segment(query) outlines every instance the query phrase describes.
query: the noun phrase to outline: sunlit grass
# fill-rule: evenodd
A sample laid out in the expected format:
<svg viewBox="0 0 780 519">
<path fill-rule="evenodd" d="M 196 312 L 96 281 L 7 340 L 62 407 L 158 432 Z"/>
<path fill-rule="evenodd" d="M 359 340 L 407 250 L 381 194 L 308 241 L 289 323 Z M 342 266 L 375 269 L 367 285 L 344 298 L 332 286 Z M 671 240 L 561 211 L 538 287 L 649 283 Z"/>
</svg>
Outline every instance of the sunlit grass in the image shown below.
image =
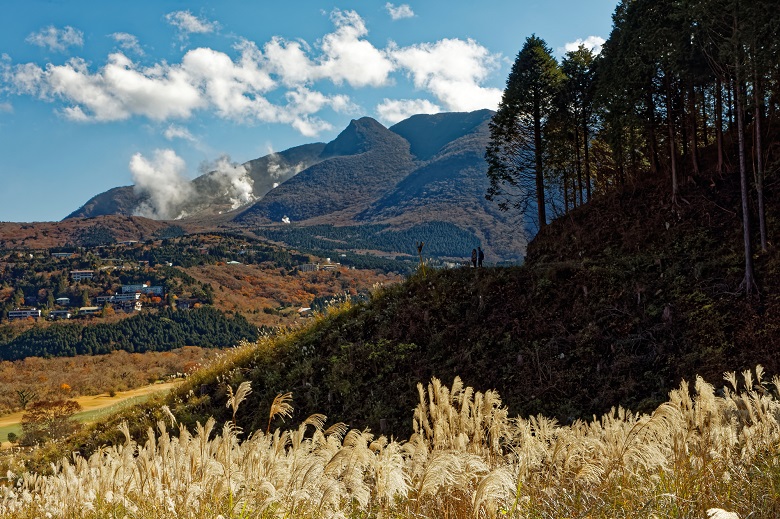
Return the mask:
<svg viewBox="0 0 780 519">
<path fill-rule="evenodd" d="M 11 475 L 11 484 L 0 489 L 0 518 L 57 517 L 222 518 L 439 517 L 443 518 L 550 517 L 661 517 L 693 518 L 776 517 L 780 509 L 780 425 L 779 378 L 766 382 L 760 365 L 754 373 L 727 374 L 728 387 L 718 390 L 699 378 L 691 388 L 685 382 L 652 414 L 635 414 L 619 408 L 601 417 L 562 426 L 545 417 L 509 418 L 497 392 L 476 392 L 456 379 L 450 388 L 435 379 L 426 387 L 419 385 L 419 403 L 413 414 L 414 434 L 405 442 L 336 424 L 327 427 L 324 416 L 315 414 L 294 429 L 245 434 L 230 419 L 219 428 L 213 419 L 188 431 L 167 412 L 143 442 L 133 441 L 126 423 L 120 428 L 126 437 L 120 444 L 104 447 L 87 459 L 77 455 L 61 460 L 50 477 L 33 474 Z M 233 410 L 241 414 L 239 395 L 246 387 L 234 393 Z"/>
</svg>

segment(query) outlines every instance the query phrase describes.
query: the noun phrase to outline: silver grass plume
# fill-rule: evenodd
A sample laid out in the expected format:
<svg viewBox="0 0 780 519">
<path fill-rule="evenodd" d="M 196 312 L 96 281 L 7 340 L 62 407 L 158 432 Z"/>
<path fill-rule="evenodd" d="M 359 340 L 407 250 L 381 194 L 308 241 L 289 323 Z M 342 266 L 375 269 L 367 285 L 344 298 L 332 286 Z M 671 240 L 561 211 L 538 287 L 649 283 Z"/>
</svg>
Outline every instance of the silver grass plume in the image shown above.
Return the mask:
<svg viewBox="0 0 780 519">
<path fill-rule="evenodd" d="M 290 403 L 292 400 L 292 392 L 288 392 L 283 394 L 278 394 L 274 399 L 270 408 L 268 426 L 267 424 L 266 435 L 270 432 L 271 423 L 274 417 L 279 416 L 288 418 L 292 416 L 293 407 Z"/>
<path fill-rule="evenodd" d="M 241 404 L 252 391 L 250 381 L 243 381 L 234 393 L 232 386 L 228 385 L 227 387 L 228 397 L 225 407 L 232 408 L 233 418 L 233 424 L 235 427 L 236 421 L 236 416 L 239 405 Z"/>
</svg>

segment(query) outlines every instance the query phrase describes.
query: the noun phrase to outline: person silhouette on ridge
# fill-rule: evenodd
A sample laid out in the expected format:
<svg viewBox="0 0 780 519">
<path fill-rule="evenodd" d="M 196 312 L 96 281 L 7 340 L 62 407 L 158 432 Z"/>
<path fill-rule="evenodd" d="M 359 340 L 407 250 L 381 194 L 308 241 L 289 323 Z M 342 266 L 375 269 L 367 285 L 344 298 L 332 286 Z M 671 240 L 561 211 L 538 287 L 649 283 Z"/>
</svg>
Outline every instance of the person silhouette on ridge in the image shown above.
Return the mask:
<svg viewBox="0 0 780 519">
<path fill-rule="evenodd" d="M 481 247 L 478 247 L 478 267 L 480 267 L 480 269 L 483 265 L 484 256 L 484 252 L 482 251 Z"/>
<path fill-rule="evenodd" d="M 478 254 L 476 249 L 474 249 L 472 250 L 471 259 L 473 267 L 474 268 L 478 267 L 477 266 Z"/>
</svg>

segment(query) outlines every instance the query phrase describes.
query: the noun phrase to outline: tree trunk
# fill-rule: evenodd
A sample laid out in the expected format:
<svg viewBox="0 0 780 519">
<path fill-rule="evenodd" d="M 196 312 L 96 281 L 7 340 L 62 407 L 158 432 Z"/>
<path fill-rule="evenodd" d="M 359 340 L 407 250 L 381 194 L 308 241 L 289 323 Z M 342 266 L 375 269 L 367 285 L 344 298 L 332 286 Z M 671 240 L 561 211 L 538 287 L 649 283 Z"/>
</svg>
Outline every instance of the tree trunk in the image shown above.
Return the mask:
<svg viewBox="0 0 780 519">
<path fill-rule="evenodd" d="M 587 116 L 583 115 L 583 140 L 584 160 L 585 176 L 587 200 L 589 203 L 592 195 L 591 190 L 591 172 L 589 154 L 589 130 L 587 122 Z"/>
<path fill-rule="evenodd" d="M 732 98 L 733 96 L 733 82 L 730 76 L 726 79 L 728 80 L 727 93 L 727 101 L 728 127 L 730 131 L 733 127 L 733 111 L 734 103 Z"/>
<path fill-rule="evenodd" d="M 745 130 L 741 86 L 740 68 L 739 57 L 735 58 L 735 84 L 737 89 L 735 95 L 737 118 L 738 146 L 740 176 L 741 198 L 743 231 L 745 264 L 745 271 L 742 285 L 747 296 L 751 296 L 753 288 L 755 284 L 754 277 L 754 271 L 752 257 L 751 228 L 748 198 L 749 197 L 748 188 L 745 145 Z"/>
<path fill-rule="evenodd" d="M 666 97 L 667 121 L 670 156 L 670 165 L 672 189 L 672 202 L 677 205 L 678 197 L 678 187 L 677 170 L 676 157 L 675 134 L 671 94 L 671 83 L 667 74 L 665 78 L 666 86 Z"/>
<path fill-rule="evenodd" d="M 678 107 L 679 117 L 675 119 L 680 122 L 679 129 L 681 133 L 681 159 L 678 164 L 678 183 L 684 183 L 688 175 L 686 164 L 689 153 L 689 119 L 686 110 L 686 103 L 687 103 L 685 91 L 679 89 L 676 94 L 676 99 Z"/>
<path fill-rule="evenodd" d="M 646 104 L 646 122 L 648 126 L 648 145 L 649 151 L 651 172 L 654 176 L 657 175 L 660 169 L 658 151 L 658 146 L 655 129 L 655 108 L 652 97 L 652 93 L 649 88 L 646 93 L 645 106 Z"/>
<path fill-rule="evenodd" d="M 546 218 L 544 184 L 543 170 L 542 149 L 541 120 L 541 112 L 539 99 L 534 99 L 534 112 L 533 116 L 534 130 L 535 164 L 536 169 L 535 173 L 536 195 L 539 224 L 540 230 L 546 226 Z"/>
<path fill-rule="evenodd" d="M 715 116 L 715 125 L 717 148 L 717 163 L 716 170 L 719 176 L 723 174 L 723 165 L 724 161 L 723 156 L 724 151 L 723 146 L 723 110 L 722 87 L 722 83 L 720 78 L 716 78 L 716 85 Z"/>
<path fill-rule="evenodd" d="M 690 127 L 691 150 L 691 162 L 693 174 L 698 177 L 700 172 L 699 170 L 698 153 L 698 131 L 696 106 L 695 93 L 695 89 L 692 82 L 689 82 L 689 90 L 688 99 Z"/>
<path fill-rule="evenodd" d="M 764 176 L 763 165 L 763 151 L 761 123 L 762 107 L 762 102 L 761 87 L 757 71 L 754 67 L 754 85 L 753 90 L 754 94 L 755 116 L 755 141 L 756 163 L 756 173 L 755 177 L 758 203 L 758 213 L 760 234 L 761 250 L 767 252 L 767 233 L 765 215 L 763 185 Z"/>
<path fill-rule="evenodd" d="M 701 95 L 702 103 L 701 101 L 702 115 L 702 137 L 703 143 L 705 147 L 709 145 L 708 118 L 708 107 L 707 92 L 706 87 L 702 87 Z"/>
<path fill-rule="evenodd" d="M 579 143 L 579 129 L 577 124 L 575 124 L 574 134 L 575 160 L 576 169 L 577 177 L 577 188 L 578 202 L 580 206 L 583 205 L 583 187 L 582 170 L 580 150 Z"/>
<path fill-rule="evenodd" d="M 631 171 L 633 178 L 638 178 L 638 169 L 639 169 L 636 150 L 636 135 L 635 130 L 633 125 L 629 125 L 629 158 L 631 167 Z"/>
</svg>

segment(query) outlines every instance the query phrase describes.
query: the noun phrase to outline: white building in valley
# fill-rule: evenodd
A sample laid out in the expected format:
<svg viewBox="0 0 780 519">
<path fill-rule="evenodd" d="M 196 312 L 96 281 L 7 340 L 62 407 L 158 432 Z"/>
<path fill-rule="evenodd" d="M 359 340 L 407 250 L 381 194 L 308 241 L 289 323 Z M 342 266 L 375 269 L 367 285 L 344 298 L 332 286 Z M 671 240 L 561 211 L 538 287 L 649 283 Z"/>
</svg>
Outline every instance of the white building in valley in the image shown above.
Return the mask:
<svg viewBox="0 0 780 519">
<path fill-rule="evenodd" d="M 37 319 L 41 317 L 41 311 L 35 308 L 29 309 L 16 309 L 8 312 L 8 317 L 10 320 L 19 319 L 23 319 L 30 318 Z"/>
<path fill-rule="evenodd" d="M 73 281 L 80 281 L 86 279 L 91 280 L 94 276 L 94 270 L 71 270 L 71 277 Z"/>
</svg>

